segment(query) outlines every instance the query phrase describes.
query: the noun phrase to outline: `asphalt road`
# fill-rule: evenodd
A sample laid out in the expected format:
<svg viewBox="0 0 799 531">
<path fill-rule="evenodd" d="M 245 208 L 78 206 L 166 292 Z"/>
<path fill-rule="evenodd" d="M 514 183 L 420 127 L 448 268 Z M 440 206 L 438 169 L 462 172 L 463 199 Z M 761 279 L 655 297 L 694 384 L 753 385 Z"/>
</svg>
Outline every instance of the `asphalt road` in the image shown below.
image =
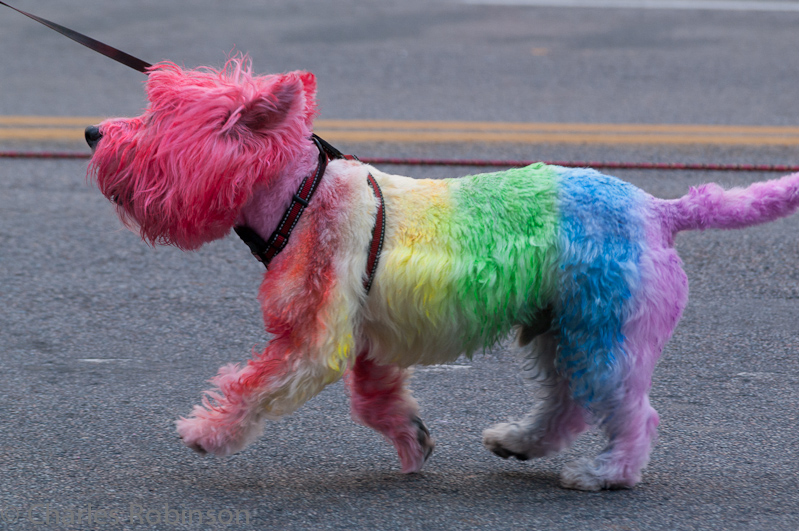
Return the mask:
<svg viewBox="0 0 799 531">
<path fill-rule="evenodd" d="M 84 180 L 86 161 L 0 159 L 0 529 L 225 528 L 298 529 L 774 529 L 799 529 L 799 325 L 799 216 L 743 231 L 680 234 L 677 243 L 691 282 L 691 302 L 655 373 L 652 401 L 661 416 L 660 438 L 642 482 L 636 489 L 588 494 L 558 488 L 558 472 L 567 461 L 602 448 L 600 434 L 590 433 L 561 456 L 530 462 L 502 461 L 481 448 L 481 430 L 530 409 L 530 397 L 512 355 L 503 347 L 457 364 L 418 370 L 412 385 L 439 446 L 421 475 L 401 476 L 393 450 L 372 432 L 351 422 L 343 385 L 333 385 L 291 417 L 269 426 L 263 438 L 240 454 L 227 458 L 199 457 L 179 444 L 172 421 L 188 412 L 220 364 L 243 360 L 265 342 L 255 296 L 262 271 L 241 243 L 230 237 L 192 253 L 149 247 L 121 227 L 107 201 Z M 282 0 L 269 3 L 199 1 L 186 5 L 151 1 L 37 3 L 29 0 L 17 5 L 152 61 L 167 59 L 187 66 L 220 65 L 232 49 L 248 52 L 260 72 L 307 68 L 318 75 L 322 119 L 373 119 L 796 126 L 799 121 L 799 13 L 788 11 L 571 8 L 488 5 L 438 1 L 375 2 Z M 141 75 L 101 57 L 4 8 L 0 13 L 0 116 L 99 116 L 136 114 L 144 104 Z M 748 146 L 703 144 L 381 143 L 341 145 L 356 155 L 673 162 L 798 163 L 796 145 Z M 615 174 L 661 197 L 678 197 L 694 184 L 711 180 L 737 186 L 773 176 L 769 174 L 623 171 Z M 88 149 L 72 142 L 33 143 L 3 136 L 0 149 Z M 393 167 L 389 171 L 424 177 L 455 177 L 474 169 Z"/>
</svg>

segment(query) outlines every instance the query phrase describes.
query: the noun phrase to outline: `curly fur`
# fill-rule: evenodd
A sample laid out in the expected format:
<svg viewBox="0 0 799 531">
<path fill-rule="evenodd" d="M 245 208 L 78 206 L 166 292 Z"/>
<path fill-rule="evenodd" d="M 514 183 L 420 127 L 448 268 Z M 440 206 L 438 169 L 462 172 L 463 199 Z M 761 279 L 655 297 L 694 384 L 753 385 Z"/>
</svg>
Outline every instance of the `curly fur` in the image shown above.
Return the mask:
<svg viewBox="0 0 799 531">
<path fill-rule="evenodd" d="M 707 184 L 676 200 L 659 200 L 620 180 L 588 170 L 543 165 L 448 180 L 418 180 L 385 173 L 354 161 L 332 160 L 312 200 L 295 229 L 287 248 L 272 261 L 259 293 L 266 330 L 273 338 L 244 365 L 227 365 L 220 370 L 201 405 L 176 424 L 185 444 L 199 451 L 225 455 L 241 450 L 261 433 L 265 420 L 288 414 L 347 372 L 354 418 L 381 433 L 396 447 L 404 473 L 420 470 L 434 446 L 407 385 L 411 365 L 443 363 L 491 346 L 514 329 L 541 391 L 533 412 L 519 421 L 500 424 L 483 433 L 486 447 L 501 457 L 533 458 L 558 453 L 592 424 L 603 427 L 609 446 L 595 459 L 581 460 L 567 467 L 561 480 L 565 487 L 589 490 L 632 486 L 639 481 L 656 435 L 658 416 L 647 400 L 654 367 L 687 302 L 687 280 L 673 246 L 674 235 L 681 230 L 743 227 L 789 215 L 799 207 L 799 174 L 731 191 Z M 267 239 L 303 178 L 313 170 L 318 153 L 309 138 L 316 109 L 314 77 L 306 72 L 253 76 L 248 59 L 238 57 L 221 69 L 184 70 L 169 62 L 153 66 L 147 84 L 149 106 L 141 117 L 103 121 L 90 170 L 103 194 L 116 203 L 120 218 L 149 242 L 191 249 L 226 235 L 235 224 L 247 225 Z M 371 171 L 383 191 L 387 220 L 384 245 L 371 293 L 364 292 L 363 277 L 377 206 L 365 177 Z"/>
</svg>

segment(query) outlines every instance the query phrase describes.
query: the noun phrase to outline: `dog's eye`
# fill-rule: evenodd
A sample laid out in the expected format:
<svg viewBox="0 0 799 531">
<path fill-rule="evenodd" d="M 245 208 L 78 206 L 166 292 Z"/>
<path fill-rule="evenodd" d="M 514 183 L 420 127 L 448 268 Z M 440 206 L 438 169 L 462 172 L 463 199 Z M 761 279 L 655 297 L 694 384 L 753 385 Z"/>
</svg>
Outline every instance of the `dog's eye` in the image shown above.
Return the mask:
<svg viewBox="0 0 799 531">
<path fill-rule="evenodd" d="M 111 202 L 119 206 L 129 206 L 132 202 L 131 194 L 129 193 L 125 194 L 124 196 L 120 194 L 115 193 L 109 195 L 108 198 Z"/>
</svg>

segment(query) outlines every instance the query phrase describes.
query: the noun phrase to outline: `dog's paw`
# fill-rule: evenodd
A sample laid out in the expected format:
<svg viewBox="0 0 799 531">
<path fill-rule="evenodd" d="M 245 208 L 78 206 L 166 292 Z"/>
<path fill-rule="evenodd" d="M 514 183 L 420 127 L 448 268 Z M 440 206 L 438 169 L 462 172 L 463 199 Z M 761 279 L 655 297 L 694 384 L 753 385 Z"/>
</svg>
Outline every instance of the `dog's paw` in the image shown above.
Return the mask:
<svg viewBox="0 0 799 531">
<path fill-rule="evenodd" d="M 236 441 L 240 438 L 234 436 L 228 431 L 220 429 L 221 427 L 206 419 L 194 417 L 179 419 L 176 423 L 177 431 L 182 440 L 183 444 L 198 453 L 203 455 L 208 453 L 220 456 L 225 456 L 234 454 L 244 446 Z"/>
<path fill-rule="evenodd" d="M 218 410 L 208 410 L 197 405 L 189 418 L 182 418 L 176 421 L 176 429 L 184 445 L 201 454 L 209 453 L 220 456 L 231 455 L 241 450 L 261 433 L 263 424 L 258 419 L 236 418 L 221 414 Z"/>
<path fill-rule="evenodd" d="M 527 461 L 530 457 L 523 446 L 521 438 L 522 431 L 517 423 L 502 423 L 483 431 L 483 443 L 486 448 L 496 455 L 504 459 L 513 457 L 521 461 Z"/>
<path fill-rule="evenodd" d="M 597 491 L 605 489 L 625 489 L 632 488 L 640 479 L 640 473 L 634 477 L 626 477 L 619 472 L 618 476 L 612 472 L 617 469 L 609 463 L 603 462 L 601 457 L 596 461 L 586 458 L 582 458 L 566 465 L 561 475 L 560 483 L 563 488 L 586 491 Z"/>
<path fill-rule="evenodd" d="M 393 438 L 394 445 L 398 452 L 401 464 L 401 469 L 402 473 L 407 474 L 415 473 L 420 471 L 429 457 L 430 457 L 435 447 L 435 442 L 423 421 L 418 417 L 415 416 L 410 419 L 410 423 L 404 426 L 401 434 Z"/>
<path fill-rule="evenodd" d="M 586 458 L 582 458 L 566 465 L 561 475 L 560 484 L 563 488 L 586 491 L 598 491 L 605 488 L 603 482 L 599 476 L 592 460 Z"/>
<path fill-rule="evenodd" d="M 424 458 L 422 462 L 426 462 L 432 454 L 435 447 L 435 442 L 430 433 L 429 430 L 422 420 L 422 419 L 415 415 L 410 421 L 417 427 L 417 439 L 421 448 L 422 448 Z"/>
<path fill-rule="evenodd" d="M 197 442 L 190 442 L 183 438 L 182 434 L 180 437 L 183 444 L 192 450 L 201 455 L 206 455 L 208 452 Z"/>
<path fill-rule="evenodd" d="M 210 443 L 208 424 L 204 419 L 192 417 L 190 418 L 181 418 L 176 421 L 176 428 L 183 444 L 198 453 L 203 455 L 210 452 L 204 445 Z M 212 451 L 210 453 L 217 453 Z"/>
</svg>

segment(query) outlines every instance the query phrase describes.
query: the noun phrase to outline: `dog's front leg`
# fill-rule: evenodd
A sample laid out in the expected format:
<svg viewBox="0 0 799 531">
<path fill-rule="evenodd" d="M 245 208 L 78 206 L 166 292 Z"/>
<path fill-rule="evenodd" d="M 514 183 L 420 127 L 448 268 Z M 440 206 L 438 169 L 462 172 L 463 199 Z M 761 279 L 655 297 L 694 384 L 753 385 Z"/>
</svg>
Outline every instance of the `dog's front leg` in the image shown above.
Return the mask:
<svg viewBox="0 0 799 531">
<path fill-rule="evenodd" d="M 418 405 L 405 384 L 411 371 L 393 364 L 381 365 L 370 359 L 367 352 L 363 352 L 357 358 L 347 380 L 351 392 L 352 408 L 352 415 L 355 420 L 379 432 L 395 446 L 399 456 L 403 473 L 419 472 L 434 449 L 435 443 L 426 427 L 418 415 Z"/>
<path fill-rule="evenodd" d="M 305 356 L 291 349 L 291 340 L 276 338 L 269 344 L 261 355 L 251 360 L 242 368 L 234 364 L 224 366 L 211 381 L 217 388 L 206 392 L 202 405 L 195 406 L 190 416 L 177 420 L 177 430 L 185 445 L 199 452 L 220 455 L 230 455 L 241 450 L 261 434 L 265 419 L 273 419 L 292 412 L 318 393 L 327 385 L 339 379 L 343 372 L 343 368 L 333 368 L 327 363 L 309 360 L 309 356 Z"/>
</svg>

